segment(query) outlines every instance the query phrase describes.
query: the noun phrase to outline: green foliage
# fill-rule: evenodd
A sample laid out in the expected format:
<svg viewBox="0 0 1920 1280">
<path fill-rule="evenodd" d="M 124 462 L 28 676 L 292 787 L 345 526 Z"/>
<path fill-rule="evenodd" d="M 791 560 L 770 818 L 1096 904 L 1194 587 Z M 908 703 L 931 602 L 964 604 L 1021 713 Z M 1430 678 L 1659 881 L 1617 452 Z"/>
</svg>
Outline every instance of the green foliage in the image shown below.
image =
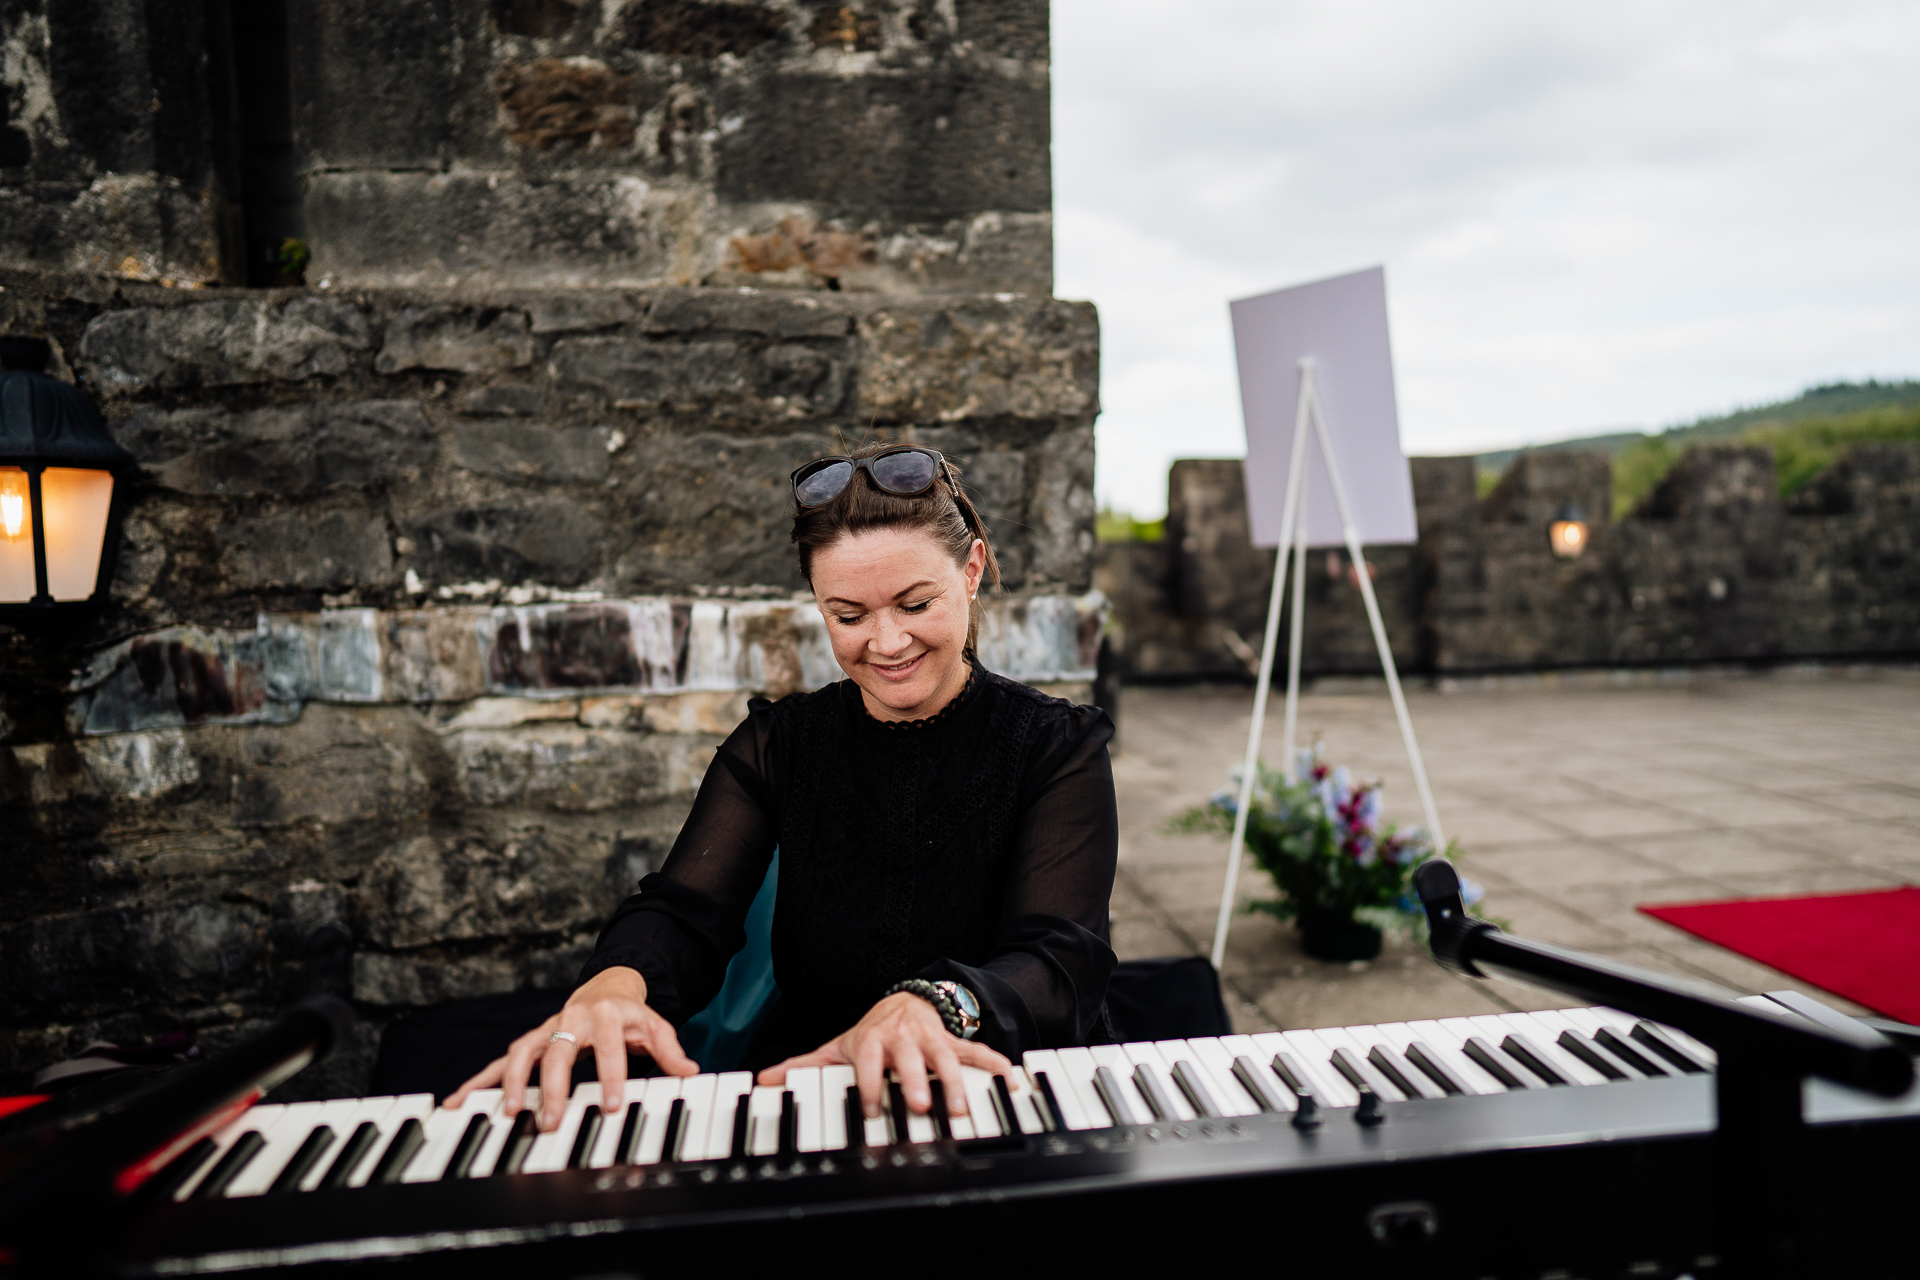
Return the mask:
<svg viewBox="0 0 1920 1280">
<path fill-rule="evenodd" d="M 1096 516 L 1096 536 L 1101 543 L 1115 543 L 1138 542 L 1156 543 L 1163 540 L 1165 533 L 1165 520 L 1143 521 L 1136 520 L 1128 513 L 1114 511 L 1103 507 Z"/>
<path fill-rule="evenodd" d="M 1478 468 L 1476 472 L 1476 497 L 1483 502 L 1493 492 L 1504 474 L 1504 470 L 1495 468 Z"/>
<path fill-rule="evenodd" d="M 1614 457 L 1612 468 L 1612 519 L 1619 520 L 1647 493 L 1653 489 L 1679 459 L 1683 451 L 1662 435 L 1646 437 L 1623 450 Z"/>
<path fill-rule="evenodd" d="M 301 277 L 309 264 L 311 256 L 309 247 L 304 240 L 289 237 L 284 240 L 276 252 L 276 267 L 282 275 L 290 278 Z"/>
</svg>

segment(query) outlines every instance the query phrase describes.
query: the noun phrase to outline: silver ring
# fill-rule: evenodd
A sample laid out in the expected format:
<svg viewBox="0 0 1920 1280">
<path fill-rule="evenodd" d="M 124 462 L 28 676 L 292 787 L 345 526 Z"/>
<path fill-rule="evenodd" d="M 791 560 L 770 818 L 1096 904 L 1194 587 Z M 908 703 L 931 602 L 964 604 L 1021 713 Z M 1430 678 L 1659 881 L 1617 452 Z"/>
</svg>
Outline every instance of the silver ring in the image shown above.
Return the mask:
<svg viewBox="0 0 1920 1280">
<path fill-rule="evenodd" d="M 548 1043 L 552 1044 L 563 1040 L 571 1044 L 578 1044 L 577 1038 L 573 1033 L 563 1030 L 553 1032 Z"/>
</svg>

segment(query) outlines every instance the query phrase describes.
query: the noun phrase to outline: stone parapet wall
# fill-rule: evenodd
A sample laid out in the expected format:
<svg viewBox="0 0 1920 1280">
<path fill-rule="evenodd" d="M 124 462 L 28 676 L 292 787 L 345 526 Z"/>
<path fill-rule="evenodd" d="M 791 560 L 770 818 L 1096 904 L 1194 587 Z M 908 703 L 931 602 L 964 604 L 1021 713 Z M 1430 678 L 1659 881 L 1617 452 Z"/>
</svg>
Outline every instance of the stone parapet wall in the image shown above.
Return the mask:
<svg viewBox="0 0 1920 1280">
<path fill-rule="evenodd" d="M 1365 548 L 1397 661 L 1403 670 L 1439 673 L 1852 657 L 1912 657 L 1920 642 L 1920 445 L 1863 443 L 1789 500 L 1778 497 L 1772 457 L 1762 448 L 1716 447 L 1693 449 L 1641 505 L 1618 522 L 1609 518 L 1611 479 L 1606 454 L 1571 452 L 1524 453 L 1484 502 L 1477 497 L 1472 458 L 1411 458 L 1419 534 L 1417 545 Z M 1125 672 L 1134 679 L 1248 679 L 1247 653 L 1257 654 L 1272 580 L 1272 553 L 1250 546 L 1241 465 L 1231 460 L 1175 463 L 1165 542 L 1103 547 L 1096 582 L 1115 603 Z M 1346 553 L 1316 550 L 1309 554 L 1303 666 L 1317 674 L 1378 671 L 1377 656 Z M 1590 519 L 1589 550 L 1576 559 L 1555 560 L 1546 543 L 1546 525 L 1567 501 L 1575 502 Z"/>
</svg>

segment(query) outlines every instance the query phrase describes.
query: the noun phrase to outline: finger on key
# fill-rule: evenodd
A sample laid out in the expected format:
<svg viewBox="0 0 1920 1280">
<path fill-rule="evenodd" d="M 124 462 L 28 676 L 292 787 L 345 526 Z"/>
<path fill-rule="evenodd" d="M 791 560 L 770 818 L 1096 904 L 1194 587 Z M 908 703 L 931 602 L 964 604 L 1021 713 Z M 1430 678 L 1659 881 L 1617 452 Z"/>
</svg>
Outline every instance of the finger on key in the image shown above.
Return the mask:
<svg viewBox="0 0 1920 1280">
<path fill-rule="evenodd" d="M 996 1075 L 1010 1075 L 1014 1068 L 1009 1059 L 987 1046 L 971 1041 L 962 1040 L 953 1048 L 958 1058 L 963 1065 L 977 1068 Z"/>
<path fill-rule="evenodd" d="M 477 1090 L 491 1087 L 500 1082 L 507 1060 L 504 1056 L 495 1060 L 480 1072 L 460 1086 L 454 1093 L 449 1095 L 443 1104 L 446 1109 L 453 1110 L 459 1109 L 469 1095 Z"/>
<path fill-rule="evenodd" d="M 594 1054 L 601 1095 L 600 1107 L 603 1114 L 612 1114 L 622 1109 L 626 1079 L 626 1049 L 619 1012 L 611 1008 L 601 1008 L 594 1013 L 591 1045 Z"/>
<path fill-rule="evenodd" d="M 552 1131 L 558 1127 L 564 1115 L 571 1082 L 571 1075 L 579 1044 L 562 1039 L 551 1042 L 541 1060 L 541 1111 L 538 1127 L 543 1131 Z"/>
<path fill-rule="evenodd" d="M 927 1065 L 920 1047 L 908 1039 L 893 1046 L 893 1064 L 901 1085 L 903 1095 L 910 1111 L 923 1116 L 931 1111 L 931 1091 L 927 1081 Z"/>
<path fill-rule="evenodd" d="M 858 1049 L 853 1063 L 863 1114 L 867 1119 L 879 1119 L 882 1114 L 882 1100 L 886 1091 L 885 1066 L 885 1048 L 877 1038 L 869 1037 Z"/>
<path fill-rule="evenodd" d="M 535 1062 L 548 1044 L 551 1034 L 559 1025 L 559 1016 L 555 1015 L 533 1031 L 520 1037 L 513 1042 L 506 1059 L 501 1083 L 503 1090 L 501 1114 L 511 1116 L 525 1109 L 525 1093 Z"/>
<path fill-rule="evenodd" d="M 959 1058 L 953 1049 L 945 1045 L 938 1045 L 932 1053 L 932 1066 L 942 1085 L 947 1110 L 950 1116 L 965 1116 L 967 1112 L 967 1097 L 964 1076 Z"/>
<path fill-rule="evenodd" d="M 700 1066 L 686 1054 L 671 1023 L 664 1018 L 650 1013 L 642 1028 L 637 1043 L 630 1039 L 628 1043 L 645 1050 L 668 1075 L 683 1077 L 700 1074 Z"/>
</svg>

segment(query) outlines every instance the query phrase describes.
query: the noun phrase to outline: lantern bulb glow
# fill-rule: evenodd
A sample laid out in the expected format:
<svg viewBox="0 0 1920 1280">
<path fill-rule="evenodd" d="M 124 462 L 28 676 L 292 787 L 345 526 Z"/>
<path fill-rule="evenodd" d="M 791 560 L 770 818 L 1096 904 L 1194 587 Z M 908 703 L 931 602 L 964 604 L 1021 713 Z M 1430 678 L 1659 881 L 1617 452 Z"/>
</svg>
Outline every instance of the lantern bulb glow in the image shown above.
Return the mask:
<svg viewBox="0 0 1920 1280">
<path fill-rule="evenodd" d="M 15 493 L 0 493 L 0 531 L 4 531 L 4 536 L 11 538 L 18 538 L 26 527 L 26 504 L 23 496 Z"/>
</svg>

